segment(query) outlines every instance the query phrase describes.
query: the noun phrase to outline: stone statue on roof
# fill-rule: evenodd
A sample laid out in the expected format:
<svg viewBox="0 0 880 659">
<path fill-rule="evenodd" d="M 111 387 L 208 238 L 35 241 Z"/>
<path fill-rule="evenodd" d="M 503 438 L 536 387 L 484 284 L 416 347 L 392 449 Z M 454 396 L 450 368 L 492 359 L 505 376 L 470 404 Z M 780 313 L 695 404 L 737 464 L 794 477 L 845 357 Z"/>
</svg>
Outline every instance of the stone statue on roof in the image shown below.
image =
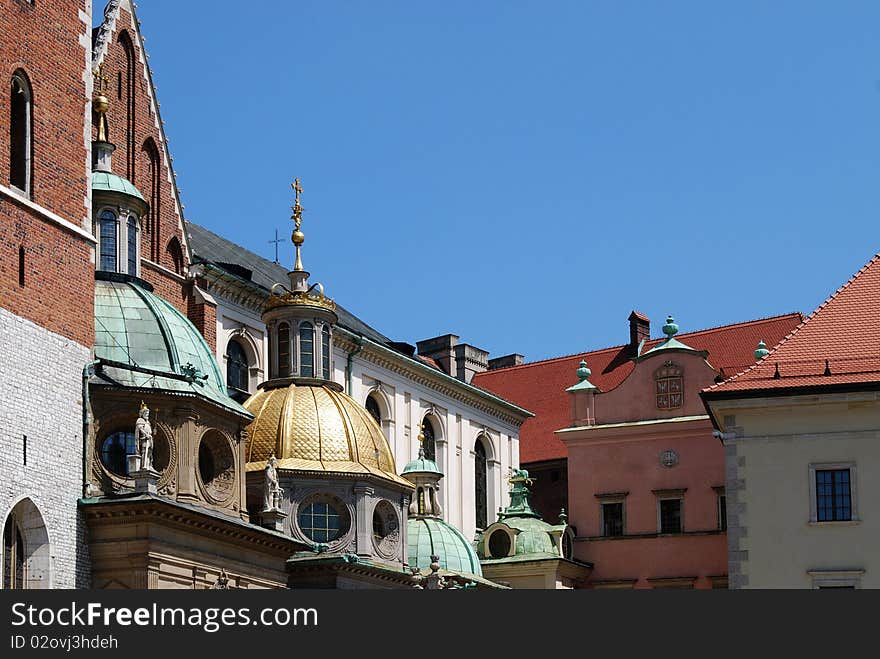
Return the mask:
<svg viewBox="0 0 880 659">
<path fill-rule="evenodd" d="M 142 402 L 135 428 L 135 440 L 138 452 L 140 456 L 140 470 L 153 470 L 153 433 L 149 418 L 150 409 Z"/>
<path fill-rule="evenodd" d="M 264 507 L 263 512 L 267 512 L 279 510 L 281 495 L 281 490 L 278 479 L 276 467 L 277 459 L 273 454 L 266 463 L 264 474 Z"/>
</svg>

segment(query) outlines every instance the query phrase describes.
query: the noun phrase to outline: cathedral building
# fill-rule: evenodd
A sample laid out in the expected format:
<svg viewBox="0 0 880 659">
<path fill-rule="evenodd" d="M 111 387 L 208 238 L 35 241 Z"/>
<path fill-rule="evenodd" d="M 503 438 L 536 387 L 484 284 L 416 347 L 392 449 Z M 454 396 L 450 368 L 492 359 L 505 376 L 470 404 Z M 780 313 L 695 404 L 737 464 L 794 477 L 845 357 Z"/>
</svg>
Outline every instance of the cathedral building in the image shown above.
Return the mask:
<svg viewBox="0 0 880 659">
<path fill-rule="evenodd" d="M 282 333 L 272 333 L 273 316 L 261 317 L 261 308 L 275 283 L 286 280 L 288 270 L 251 252 L 194 223 L 187 223 L 188 240 L 193 252 L 193 271 L 216 306 L 216 357 L 225 373 L 230 393 L 242 400 L 256 392 L 260 383 L 278 373 L 311 376 L 318 374 L 341 385 L 346 393 L 371 413 L 392 447 L 397 474 L 419 454 L 418 429 L 425 426 L 425 452 L 446 473 L 438 493 L 448 520 L 471 539 L 492 520 L 493 512 L 507 504 L 507 478 L 519 464 L 519 426 L 532 415 L 528 411 L 470 383 L 474 374 L 487 368 L 487 353 L 472 346 L 458 343 L 454 334 L 419 342 L 418 347 L 392 340 L 336 304 L 336 320 L 329 348 L 324 336 L 325 321 L 311 318 L 297 324 L 282 325 Z M 302 362 L 303 349 L 310 359 Z"/>
<path fill-rule="evenodd" d="M 530 412 L 471 384 L 473 374 L 486 367 L 487 354 L 448 335 L 410 346 L 381 335 L 328 298 L 302 267 L 301 186 L 295 183 L 296 261 L 290 273 L 185 220 L 136 10 L 130 0 L 111 0 L 93 31 L 89 1 L 0 0 L 1 66 L 9 85 L 0 110 L 0 150 L 8 160 L 0 187 L 0 340 L 7 358 L 0 366 L 8 381 L 18 383 L 0 410 L 0 504 L 2 586 L 10 588 L 92 587 L 97 588 L 500 587 L 483 577 L 471 542 L 506 500 L 507 477 L 519 466 L 518 431 Z M 434 544 L 417 532 L 411 543 L 407 531 L 433 525 L 455 542 Z"/>
</svg>

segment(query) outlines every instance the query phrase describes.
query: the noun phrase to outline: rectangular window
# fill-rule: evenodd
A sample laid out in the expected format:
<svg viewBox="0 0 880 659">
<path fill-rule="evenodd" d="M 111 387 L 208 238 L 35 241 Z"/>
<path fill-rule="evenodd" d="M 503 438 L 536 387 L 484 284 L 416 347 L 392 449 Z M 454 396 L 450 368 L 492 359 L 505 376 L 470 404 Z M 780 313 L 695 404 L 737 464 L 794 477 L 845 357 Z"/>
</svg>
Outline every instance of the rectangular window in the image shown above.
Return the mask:
<svg viewBox="0 0 880 659">
<path fill-rule="evenodd" d="M 822 469 L 815 472 L 816 484 L 816 503 L 817 521 L 847 521 L 852 520 L 850 469 Z"/>
<path fill-rule="evenodd" d="M 620 536 L 624 535 L 623 510 L 624 503 L 620 502 L 606 503 L 602 503 L 602 535 L 607 537 Z"/>
<path fill-rule="evenodd" d="M 712 488 L 716 491 L 717 521 L 717 527 L 719 531 L 727 531 L 726 495 L 724 486 L 717 486 Z"/>
<path fill-rule="evenodd" d="M 682 503 L 681 499 L 661 499 L 659 502 L 660 533 L 682 533 Z"/>
</svg>

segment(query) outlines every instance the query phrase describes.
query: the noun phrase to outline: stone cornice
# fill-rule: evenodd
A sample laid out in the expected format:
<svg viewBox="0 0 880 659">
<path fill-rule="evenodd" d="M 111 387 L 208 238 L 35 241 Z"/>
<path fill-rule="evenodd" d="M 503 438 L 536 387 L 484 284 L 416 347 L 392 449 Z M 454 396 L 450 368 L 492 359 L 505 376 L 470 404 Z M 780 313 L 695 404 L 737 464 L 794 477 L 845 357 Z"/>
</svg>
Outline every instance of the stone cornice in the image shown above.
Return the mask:
<svg viewBox="0 0 880 659">
<path fill-rule="evenodd" d="M 357 353 L 357 358 L 363 359 L 411 380 L 451 398 L 467 404 L 479 410 L 517 427 L 533 414 L 488 392 L 462 382 L 426 364 L 421 363 L 357 335 L 341 327 L 337 327 L 334 337 L 334 345 L 350 352 L 355 351 L 359 346 L 355 339 L 363 340 L 363 349 Z"/>
<path fill-rule="evenodd" d="M 283 556 L 302 549 L 302 545 L 291 538 L 236 519 L 224 519 L 217 513 L 198 511 L 169 500 L 143 496 L 138 497 L 111 499 L 80 500 L 79 504 L 89 522 L 114 525 L 139 524 L 148 521 L 169 524 L 233 543 L 262 547 Z"/>
</svg>

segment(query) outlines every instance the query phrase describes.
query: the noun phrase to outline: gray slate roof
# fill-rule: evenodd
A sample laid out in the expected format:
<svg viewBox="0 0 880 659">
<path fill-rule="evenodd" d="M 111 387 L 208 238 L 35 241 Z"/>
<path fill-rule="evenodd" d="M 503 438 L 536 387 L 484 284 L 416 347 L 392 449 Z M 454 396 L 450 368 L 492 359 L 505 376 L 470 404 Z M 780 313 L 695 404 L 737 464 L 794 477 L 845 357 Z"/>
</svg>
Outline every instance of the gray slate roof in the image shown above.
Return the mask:
<svg viewBox="0 0 880 659">
<path fill-rule="evenodd" d="M 235 266 L 250 271 L 250 280 L 265 290 L 268 298 L 270 287 L 277 282 L 289 283 L 288 270 L 280 264 L 268 260 L 232 242 L 193 222 L 186 221 L 185 225 L 189 236 L 189 246 L 193 253 L 193 262 L 205 261 L 222 268 L 239 277 L 248 275 L 238 270 Z M 344 328 L 378 343 L 391 347 L 392 340 L 368 325 L 342 307 L 337 303 L 338 324 Z"/>
</svg>

